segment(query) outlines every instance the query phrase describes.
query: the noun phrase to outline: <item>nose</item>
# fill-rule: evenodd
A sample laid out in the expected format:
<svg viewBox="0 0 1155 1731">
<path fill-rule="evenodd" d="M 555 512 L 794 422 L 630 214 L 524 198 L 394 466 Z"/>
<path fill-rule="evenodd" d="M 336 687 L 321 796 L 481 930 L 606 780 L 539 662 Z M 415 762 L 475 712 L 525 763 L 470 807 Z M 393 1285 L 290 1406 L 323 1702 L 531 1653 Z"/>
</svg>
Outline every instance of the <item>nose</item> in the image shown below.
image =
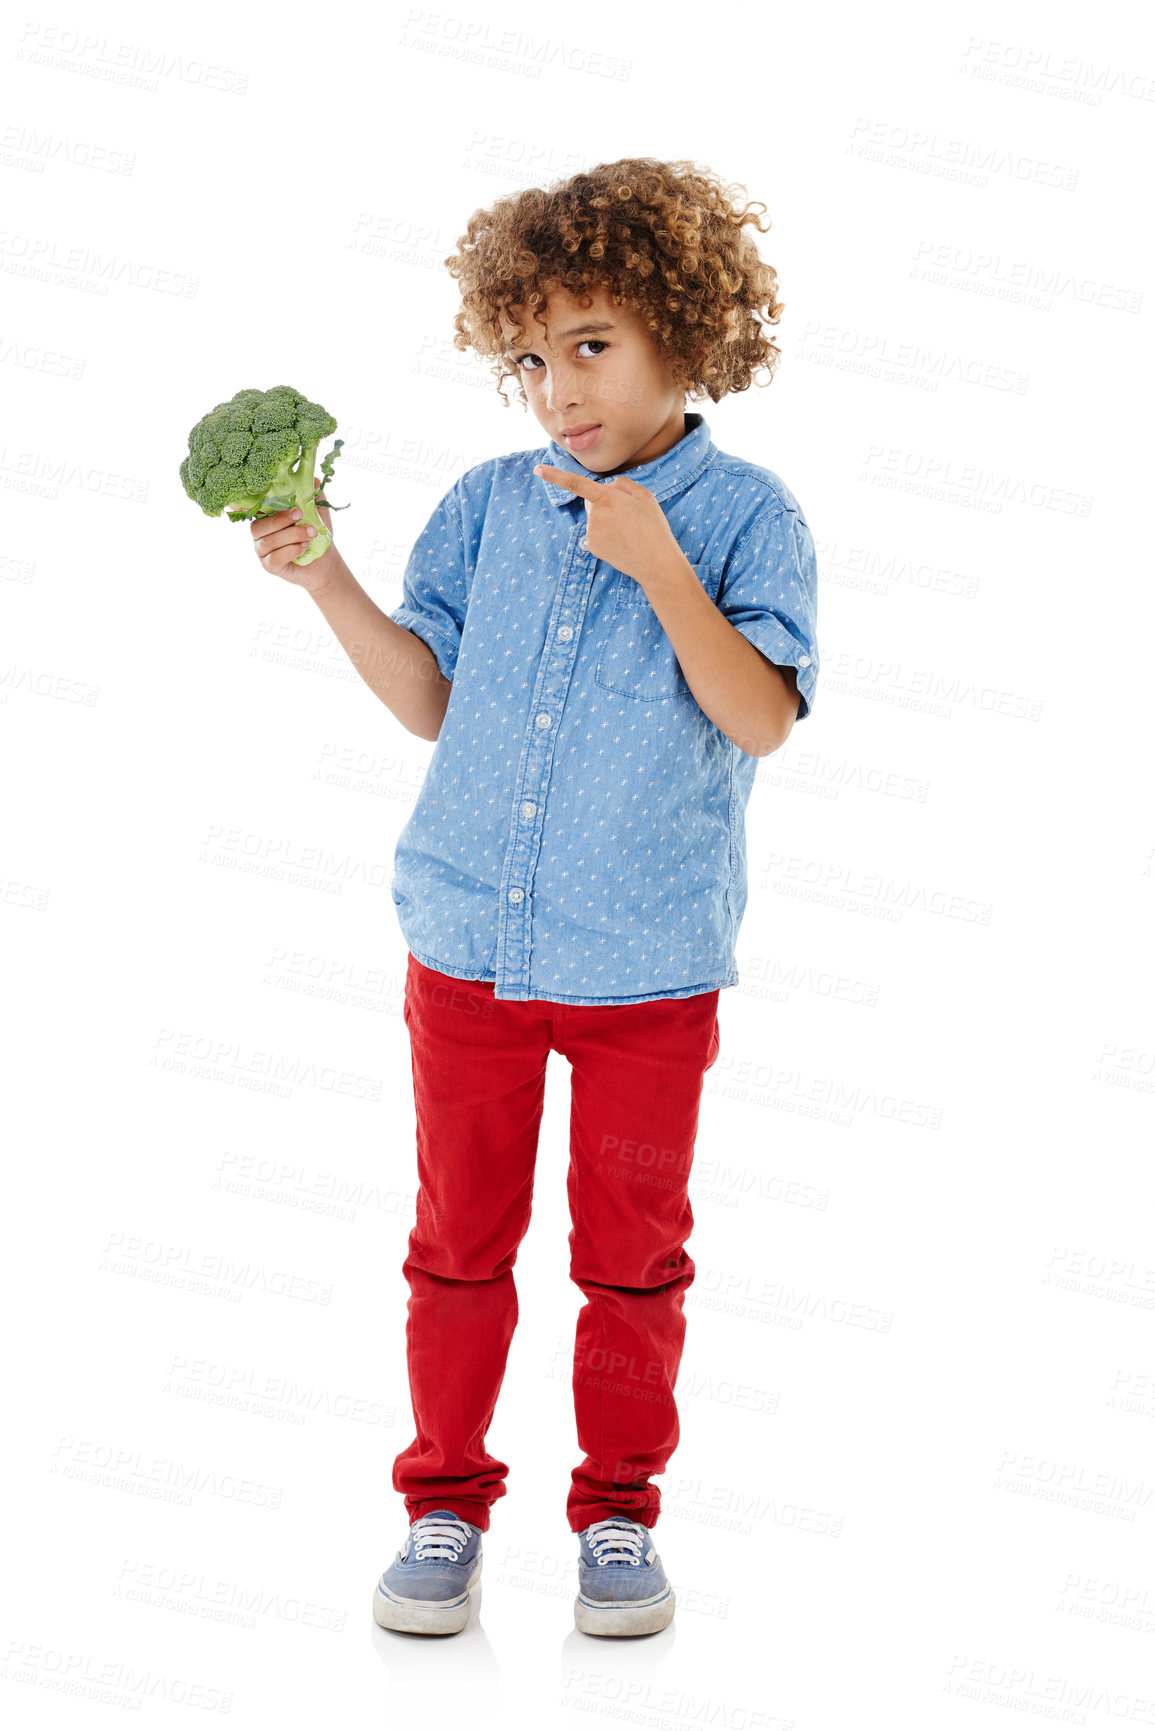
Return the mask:
<svg viewBox="0 0 1155 1731">
<path fill-rule="evenodd" d="M 576 386 L 575 374 L 572 368 L 568 368 L 561 362 L 551 363 L 547 360 L 547 376 L 545 396 L 546 405 L 550 412 L 559 414 L 567 412 L 579 403 L 580 399 Z"/>
</svg>

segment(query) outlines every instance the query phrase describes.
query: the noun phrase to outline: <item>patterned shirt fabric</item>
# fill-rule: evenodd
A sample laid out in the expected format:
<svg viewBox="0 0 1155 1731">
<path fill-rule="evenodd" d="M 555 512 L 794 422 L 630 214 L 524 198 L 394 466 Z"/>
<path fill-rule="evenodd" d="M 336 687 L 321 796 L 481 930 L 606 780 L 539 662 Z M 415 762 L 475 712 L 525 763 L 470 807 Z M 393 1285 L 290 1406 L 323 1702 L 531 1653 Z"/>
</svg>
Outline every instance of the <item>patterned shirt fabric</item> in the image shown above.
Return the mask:
<svg viewBox="0 0 1155 1731">
<path fill-rule="evenodd" d="M 738 983 L 734 947 L 747 900 L 745 813 L 758 761 L 731 742 L 701 709 L 682 674 L 669 639 L 638 582 L 588 552 L 583 498 L 532 472 L 538 462 L 600 481 L 556 440 L 546 446 L 489 459 L 465 472 L 440 499 L 409 558 L 393 620 L 424 640 L 452 687 L 444 720 L 414 808 L 398 836 L 391 889 L 403 938 L 418 961 L 454 977 L 495 982 L 496 999 L 600 1005 L 685 997 Z M 802 721 L 813 707 L 817 674 L 817 572 L 813 538 L 798 501 L 773 471 L 715 448 L 704 416 L 690 413 L 683 438 L 662 456 L 626 471 L 657 498 L 681 550 L 719 611 L 773 663 L 796 668 Z"/>
</svg>

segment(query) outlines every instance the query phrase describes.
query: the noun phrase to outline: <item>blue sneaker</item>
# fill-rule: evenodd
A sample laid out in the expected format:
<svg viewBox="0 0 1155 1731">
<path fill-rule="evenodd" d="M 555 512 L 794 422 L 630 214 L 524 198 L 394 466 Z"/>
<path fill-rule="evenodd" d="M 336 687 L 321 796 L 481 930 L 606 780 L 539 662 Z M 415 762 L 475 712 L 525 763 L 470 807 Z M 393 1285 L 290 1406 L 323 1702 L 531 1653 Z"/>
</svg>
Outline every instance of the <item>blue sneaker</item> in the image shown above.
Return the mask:
<svg viewBox="0 0 1155 1731">
<path fill-rule="evenodd" d="M 479 1583 L 482 1567 L 482 1530 L 447 1509 L 434 1510 L 412 1523 L 404 1545 L 376 1585 L 373 1602 L 374 1621 L 383 1628 L 422 1634 L 447 1634 L 462 1631 L 470 1615 L 470 1593 Z"/>
<path fill-rule="evenodd" d="M 673 1619 L 676 1600 L 647 1527 L 623 1517 L 612 1517 L 594 1523 L 579 1533 L 579 1590 L 575 1602 L 575 1620 L 578 1630 L 588 1634 L 617 1636 L 646 1634 L 665 1629 Z"/>
</svg>

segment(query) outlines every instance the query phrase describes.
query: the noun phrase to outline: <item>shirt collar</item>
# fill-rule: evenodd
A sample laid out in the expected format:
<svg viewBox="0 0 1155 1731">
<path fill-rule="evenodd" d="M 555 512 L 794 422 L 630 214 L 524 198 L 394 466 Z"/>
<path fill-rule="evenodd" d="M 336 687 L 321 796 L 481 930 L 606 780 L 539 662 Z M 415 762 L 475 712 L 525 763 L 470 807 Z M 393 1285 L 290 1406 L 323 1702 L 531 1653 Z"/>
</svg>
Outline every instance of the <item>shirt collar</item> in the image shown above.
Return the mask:
<svg viewBox="0 0 1155 1731">
<path fill-rule="evenodd" d="M 625 471 L 626 477 L 646 487 L 661 501 L 684 490 L 704 467 L 712 449 L 710 428 L 702 414 L 692 412 L 685 415 L 685 433 L 680 441 L 659 457 Z M 543 461 L 551 466 L 604 483 L 608 478 L 595 475 L 564 447 L 551 438 Z M 580 497 L 546 478 L 539 477 L 544 483 L 549 501 L 559 507 L 580 501 Z"/>
</svg>

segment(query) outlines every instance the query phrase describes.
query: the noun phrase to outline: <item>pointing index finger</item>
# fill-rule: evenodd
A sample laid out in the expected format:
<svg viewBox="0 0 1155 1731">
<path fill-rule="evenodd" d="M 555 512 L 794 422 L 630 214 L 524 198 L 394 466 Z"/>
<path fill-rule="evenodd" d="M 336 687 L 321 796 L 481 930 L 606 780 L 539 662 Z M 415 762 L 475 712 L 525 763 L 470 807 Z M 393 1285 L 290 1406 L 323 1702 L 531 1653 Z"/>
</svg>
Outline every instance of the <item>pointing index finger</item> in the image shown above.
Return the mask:
<svg viewBox="0 0 1155 1731">
<path fill-rule="evenodd" d="M 539 464 L 534 467 L 535 474 L 586 498 L 592 499 L 597 497 L 596 483 L 584 476 L 578 476 L 546 464 Z"/>
</svg>

